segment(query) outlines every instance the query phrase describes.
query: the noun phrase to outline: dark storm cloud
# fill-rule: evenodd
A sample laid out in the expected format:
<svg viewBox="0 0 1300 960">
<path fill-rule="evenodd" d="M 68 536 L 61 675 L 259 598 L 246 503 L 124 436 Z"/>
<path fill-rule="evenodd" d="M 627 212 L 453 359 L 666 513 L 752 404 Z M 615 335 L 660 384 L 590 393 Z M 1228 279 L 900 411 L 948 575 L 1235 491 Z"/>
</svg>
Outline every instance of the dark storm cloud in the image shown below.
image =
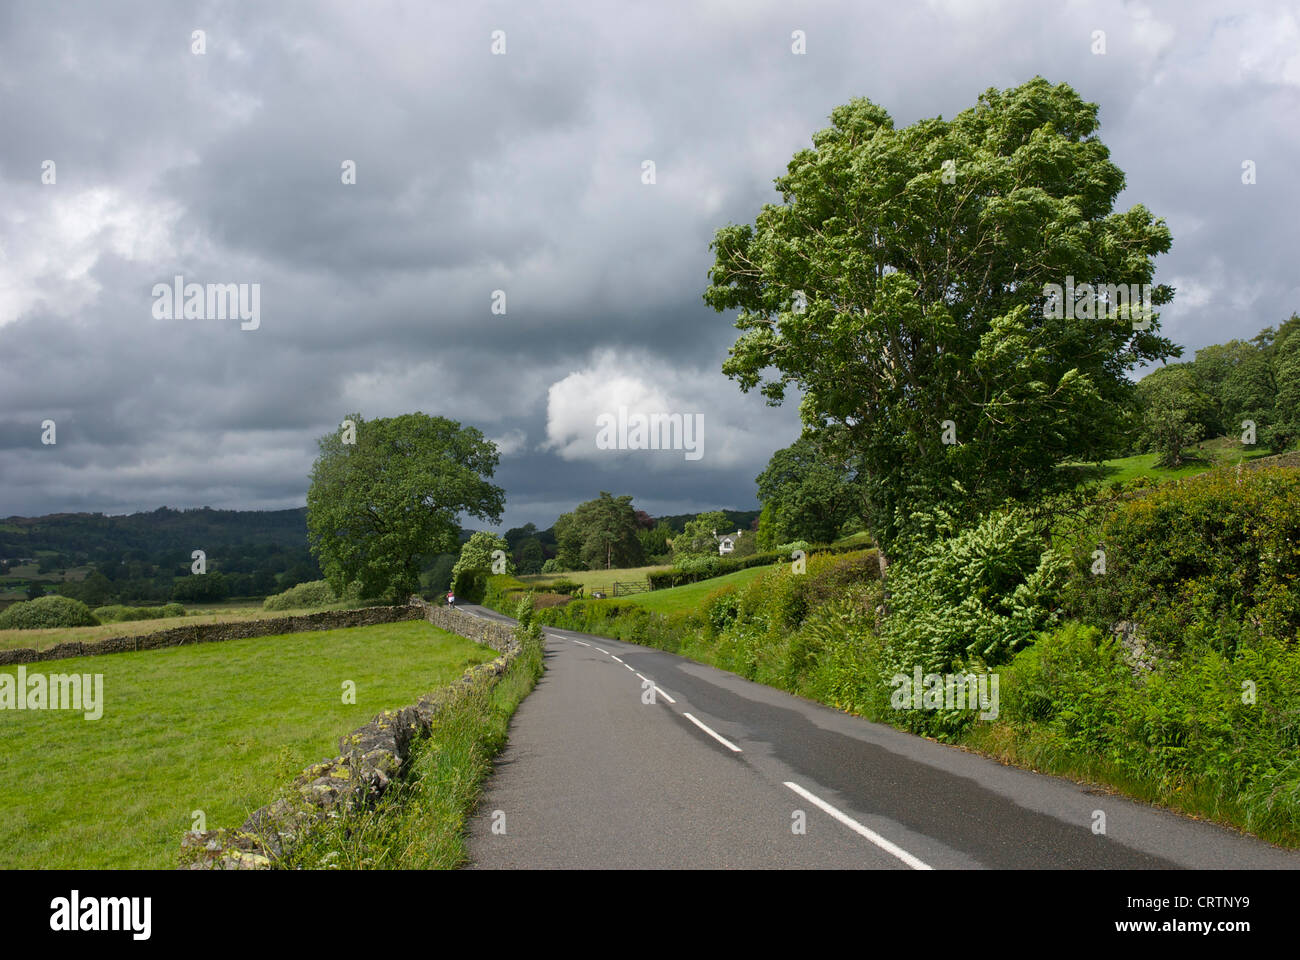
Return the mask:
<svg viewBox="0 0 1300 960">
<path fill-rule="evenodd" d="M 502 442 L 508 523 L 541 522 L 601 489 L 631 493 L 653 513 L 753 504 L 753 476 L 798 433 L 797 412 L 742 395 L 718 370 L 735 330 L 701 302 L 716 227 L 752 220 L 790 159 L 837 105 L 861 94 L 886 107 L 899 125 L 968 108 L 985 88 L 1014 86 L 1039 73 L 1101 104 L 1102 137 L 1128 178 L 1120 207 L 1140 202 L 1168 220 L 1176 241 L 1156 277 L 1180 288 L 1163 328 L 1190 349 L 1278 323 L 1300 306 L 1294 251 L 1300 27 L 1286 4 L 1257 3 L 1221 15 L 1215 3 L 1099 4 L 1050 11 L 1035 2 L 772 5 L 768 4 L 546 5 L 10 3 L 0 18 L 0 514 L 174 506 L 280 507 L 302 503 L 316 439 L 354 409 L 371 418 L 418 409 L 471 423 Z M 707 454 L 698 462 L 594 449 L 593 404 L 616 405 L 621 389 L 705 417 Z M 245 332 L 232 320 L 158 320 L 151 314 L 153 284 L 186 281 L 261 284 L 261 328 Z M 42 419 L 57 420 L 58 445 L 39 444 Z M 506 30 L 507 55 L 489 54 L 492 30 Z M 42 161 L 57 161 L 57 184 L 40 183 Z M 1258 184 L 1241 184 L 1242 161 L 1257 163 Z M 807 55 L 790 53 L 794 29 L 806 31 Z M 357 162 L 356 185 L 340 183 L 342 161 Z M 490 313 L 493 290 L 506 291 L 507 314 Z M 194 29 L 206 30 L 207 53 L 190 52 Z M 656 162 L 656 185 L 641 184 L 642 161 Z M 1091 53 L 1096 30 L 1106 31 L 1106 54 Z"/>
</svg>

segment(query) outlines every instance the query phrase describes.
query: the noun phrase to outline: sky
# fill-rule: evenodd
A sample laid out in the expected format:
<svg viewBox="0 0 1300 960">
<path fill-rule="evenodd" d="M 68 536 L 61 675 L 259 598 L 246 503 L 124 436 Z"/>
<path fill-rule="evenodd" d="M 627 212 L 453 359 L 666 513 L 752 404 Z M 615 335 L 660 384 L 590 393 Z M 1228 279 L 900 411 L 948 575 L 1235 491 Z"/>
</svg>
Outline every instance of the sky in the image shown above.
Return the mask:
<svg viewBox="0 0 1300 960">
<path fill-rule="evenodd" d="M 267 510 L 303 505 L 317 440 L 353 411 L 372 419 L 420 410 L 479 428 L 502 449 L 495 481 L 508 492 L 502 527 L 551 523 L 557 514 L 607 489 L 658 515 L 756 506 L 754 479 L 774 452 L 799 436 L 797 403 L 774 409 L 721 374 L 735 319 L 703 304 L 714 231 L 778 200 L 771 183 L 839 105 L 861 95 L 884 107 L 899 126 L 972 108 L 981 92 L 1043 76 L 1100 105 L 1100 136 L 1128 180 L 1116 208 L 1142 203 L 1170 225 L 1174 248 L 1157 259 L 1156 281 L 1178 289 L 1161 314 L 1162 331 L 1187 350 L 1254 334 L 1299 310 L 1300 15 L 1292 3 L 959 2 L 473 3 L 17 3 L 0 4 L 0 516 L 196 507 Z M 596 418 L 623 408 L 704 418 L 699 451 L 610 449 L 596 443 Z M 158 286 L 239 283 L 259 297 L 256 319 L 168 310 Z"/>
</svg>

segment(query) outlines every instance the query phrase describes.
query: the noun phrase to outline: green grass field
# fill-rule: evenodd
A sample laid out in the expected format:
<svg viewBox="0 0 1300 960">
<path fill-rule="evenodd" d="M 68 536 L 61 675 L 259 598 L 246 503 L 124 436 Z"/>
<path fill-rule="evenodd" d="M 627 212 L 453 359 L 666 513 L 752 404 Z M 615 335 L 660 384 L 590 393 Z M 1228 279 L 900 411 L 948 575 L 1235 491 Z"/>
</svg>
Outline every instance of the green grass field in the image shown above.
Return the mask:
<svg viewBox="0 0 1300 960">
<path fill-rule="evenodd" d="M 1172 469 L 1157 466 L 1158 454 L 1145 454 L 1105 461 L 1102 465 L 1070 465 L 1064 468 L 1078 471 L 1081 480 L 1099 480 L 1103 482 L 1128 481 L 1141 476 L 1162 480 L 1193 476 L 1215 468 L 1271 455 L 1272 451 L 1262 447 L 1246 448 L 1239 443 L 1224 437 L 1201 442 L 1187 451 L 1191 460 L 1178 468 Z"/>
<path fill-rule="evenodd" d="M 771 566 L 761 566 L 742 570 L 690 584 L 629 596 L 626 601 L 636 604 L 656 613 L 665 614 L 697 609 L 707 595 L 725 586 L 730 585 L 740 589 L 765 571 L 770 570 Z"/>
<path fill-rule="evenodd" d="M 137 636 L 182 626 L 292 616 L 347 608 L 349 604 L 341 603 L 307 609 L 268 611 L 262 609 L 260 601 L 252 601 L 247 604 L 228 604 L 197 607 L 187 611 L 187 616 L 143 620 L 125 621 L 89 627 L 55 628 L 36 630 L 0 630 L 0 649 L 29 648 L 41 650 L 69 641 L 90 641 L 119 636 Z"/>
<path fill-rule="evenodd" d="M 145 652 L 28 664 L 28 673 L 103 673 L 103 718 L 90 722 L 76 711 L 0 711 L 0 749 L 5 775 L 0 778 L 0 868 L 175 868 L 181 835 L 192 826 L 192 811 L 203 810 L 208 828 L 238 826 L 307 765 L 337 754 L 337 739 L 385 709 L 411 704 L 422 694 L 452 682 L 467 667 L 496 657 L 492 650 L 440 630 L 424 621 L 236 640 Z M 355 682 L 356 705 L 342 703 L 343 681 Z"/>
<path fill-rule="evenodd" d="M 522 582 L 535 586 L 541 591 L 546 583 L 560 580 L 583 583 L 585 595 L 589 597 L 593 590 L 602 590 L 612 596 L 614 582 L 644 582 L 650 573 L 672 570 L 671 564 L 630 568 L 584 571 L 573 571 L 560 574 L 542 574 L 524 575 L 517 578 Z"/>
</svg>

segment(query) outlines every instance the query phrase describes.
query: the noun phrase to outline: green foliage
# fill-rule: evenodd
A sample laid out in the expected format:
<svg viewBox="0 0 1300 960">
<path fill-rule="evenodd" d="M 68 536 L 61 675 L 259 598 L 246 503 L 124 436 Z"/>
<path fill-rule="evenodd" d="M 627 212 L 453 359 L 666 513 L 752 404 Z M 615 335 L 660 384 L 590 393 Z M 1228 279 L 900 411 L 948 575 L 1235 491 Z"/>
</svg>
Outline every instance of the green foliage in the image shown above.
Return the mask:
<svg viewBox="0 0 1300 960">
<path fill-rule="evenodd" d="M 480 602 L 489 577 L 495 574 L 508 575 L 513 573 L 506 541 L 500 536 L 487 531 L 476 531 L 461 548 L 460 554 L 452 572 L 452 589 L 458 599 L 468 602 Z"/>
<path fill-rule="evenodd" d="M 457 553 L 443 553 L 437 555 L 431 567 L 421 574 L 421 588 L 426 599 L 433 598 L 446 593 L 451 586 L 455 562 L 458 558 Z"/>
<path fill-rule="evenodd" d="M 1205 422 L 1206 434 L 1210 436 L 1233 435 L 1240 433 L 1242 419 L 1253 419 L 1262 432 L 1271 421 L 1271 413 L 1276 393 L 1267 349 L 1256 343 L 1238 340 L 1211 345 L 1197 351 L 1191 365 L 1197 388 L 1210 402 L 1212 412 Z"/>
<path fill-rule="evenodd" d="M 1103 525 L 1100 538 L 1106 554 L 1106 574 L 1093 576 L 1090 550 L 1076 555 L 1076 572 L 1066 596 L 1067 608 L 1078 618 L 1106 630 L 1120 620 L 1136 621 L 1159 646 L 1175 651 L 1190 639 L 1211 633 L 1230 645 L 1234 631 L 1230 624 L 1249 627 L 1277 639 L 1293 640 L 1300 625 L 1300 493 L 1300 473 L 1284 467 L 1240 472 L 1228 469 L 1189 479 L 1168 482 L 1144 496 L 1121 503 Z"/>
<path fill-rule="evenodd" d="M 386 595 L 399 603 L 418 590 L 421 560 L 428 555 L 456 550 L 462 513 L 499 523 L 505 491 L 489 482 L 498 464 L 497 448 L 476 429 L 445 418 L 418 413 L 366 421 L 357 413 L 348 416 L 356 425 L 355 443 L 345 443 L 343 430 L 332 432 L 319 439 L 320 454 L 313 467 L 307 501 L 309 539 L 331 586 L 340 594 L 348 583 L 360 580 L 364 596 Z"/>
<path fill-rule="evenodd" d="M 1256 414 L 1257 421 L 1262 425 L 1268 423 L 1268 427 L 1262 430 L 1263 438 L 1274 450 L 1288 450 L 1300 440 L 1300 337 L 1288 329 L 1288 335 L 1276 342 L 1271 372 L 1275 393 L 1273 408 L 1267 421 L 1258 419 L 1262 414 Z M 1294 315 L 1291 319 L 1292 326 L 1300 323 L 1300 317 Z M 1261 397 L 1254 402 L 1263 405 Z"/>
<path fill-rule="evenodd" d="M 662 557 L 670 554 L 669 542 L 675 534 L 674 530 L 666 521 L 660 520 L 655 523 L 653 527 L 640 529 L 637 535 L 641 544 L 643 556 L 649 563 L 652 558 Z"/>
<path fill-rule="evenodd" d="M 43 629 L 65 627 L 94 626 L 100 623 L 86 605 L 80 601 L 66 597 L 52 595 L 15 603 L 0 613 L 0 629 Z"/>
<path fill-rule="evenodd" d="M 686 523 L 683 531 L 673 537 L 671 547 L 674 566 L 681 570 L 688 570 L 683 564 L 689 561 L 706 558 L 719 559 L 718 541 L 715 535 L 728 533 L 726 517 L 721 510 L 698 514 L 695 519 Z"/>
<path fill-rule="evenodd" d="M 270 610 L 304 609 L 329 605 L 340 602 L 340 599 L 358 603 L 360 592 L 360 584 L 352 584 L 345 590 L 342 599 L 338 596 L 328 582 L 322 580 L 298 584 L 283 592 L 266 598 L 263 602 L 263 609 Z"/>
<path fill-rule="evenodd" d="M 802 437 L 789 447 L 776 451 L 763 472 L 756 478 L 759 499 L 763 504 L 759 531 L 768 550 L 780 541 L 802 539 L 818 542 L 830 542 L 836 538 L 843 523 L 859 514 L 862 504 L 862 490 L 849 463 L 842 458 L 837 458 L 811 434 Z"/>
<path fill-rule="evenodd" d="M 1139 382 L 1137 389 L 1142 411 L 1141 427 L 1143 450 L 1160 454 L 1159 466 L 1177 468 L 1184 462 L 1184 450 L 1206 436 L 1206 421 L 1214 422 L 1213 403 L 1199 388 L 1196 374 L 1190 364 L 1174 364 L 1155 371 Z"/>
<path fill-rule="evenodd" d="M 558 518 L 554 526 L 557 545 L 557 559 L 561 568 L 572 570 L 639 566 L 643 562 L 644 552 L 639 535 L 642 531 L 630 495 L 615 497 L 602 490 L 597 498 L 580 504 L 575 510 Z"/>
<path fill-rule="evenodd" d="M 157 607 L 136 607 L 120 605 L 100 606 L 93 611 L 94 618 L 100 623 L 109 623 L 177 617 L 185 615 L 184 607 L 178 603 L 170 603 Z"/>
<path fill-rule="evenodd" d="M 1147 331 L 1134 330 L 1131 321 L 1052 316 L 1044 309 L 1046 284 L 1151 284 L 1155 256 L 1171 249 L 1167 226 L 1140 205 L 1119 213 L 1112 208 L 1125 180 L 1097 137 L 1098 109 L 1070 88 L 1036 78 L 1012 90 L 986 90 L 976 106 L 950 120 L 926 119 L 899 130 L 883 109 L 862 98 L 831 111 L 832 126 L 813 135 L 813 148 L 798 151 L 777 183 L 781 203 L 764 206 L 753 224 L 723 226 L 712 243 L 716 256 L 705 301 L 719 311 L 737 311 L 738 337 L 722 369 L 746 391 L 757 388 L 774 404 L 797 388 L 806 429 L 834 449 L 855 455 L 865 482 L 868 527 L 887 548 L 914 509 L 941 502 L 977 515 L 1009 499 L 1032 499 L 1070 481 L 1054 468 L 1067 460 L 1099 461 L 1120 452 L 1134 394 L 1125 370 L 1178 352 L 1153 322 Z M 941 421 L 954 420 L 958 444 L 944 444 Z M 1153 304 L 1169 303 L 1173 290 L 1155 286 Z"/>
<path fill-rule="evenodd" d="M 231 596 L 231 585 L 229 580 L 221 571 L 204 574 L 192 574 L 175 578 L 170 598 L 177 603 L 197 603 L 214 602 L 226 599 Z"/>
<path fill-rule="evenodd" d="M 570 595 L 583 592 L 584 587 L 582 583 L 569 580 L 557 580 L 545 584 L 545 592 Z"/>
<path fill-rule="evenodd" d="M 521 574 L 535 574 L 541 572 L 545 559 L 542 544 L 536 537 L 529 537 L 520 543 L 514 554 L 516 567 Z"/>
<path fill-rule="evenodd" d="M 911 676 L 918 665 L 924 674 L 977 671 L 1008 662 L 1016 651 L 1033 642 L 1036 633 L 1055 624 L 1055 599 L 1068 574 L 1068 560 L 1051 550 L 1044 550 L 1041 535 L 1027 518 L 1015 511 L 992 512 L 973 526 L 961 526 L 950 516 L 939 511 L 917 520 L 933 537 L 912 543 L 905 557 L 890 566 L 890 608 L 883 632 L 888 672 Z M 950 735 L 971 720 L 969 712 L 903 711 L 896 722 L 908 728 Z"/>
<path fill-rule="evenodd" d="M 553 573 L 564 572 L 567 568 L 563 566 L 557 558 L 550 558 L 543 563 L 541 570 L 542 573 Z"/>
<path fill-rule="evenodd" d="M 508 574 L 490 575 L 483 578 L 480 573 L 481 580 L 476 580 L 475 585 L 482 582 L 482 593 L 476 596 L 463 596 L 457 591 L 457 601 L 481 602 L 485 606 L 511 616 L 515 615 L 515 609 L 520 599 L 531 594 L 532 588 Z"/>
<path fill-rule="evenodd" d="M 745 569 L 792 561 L 794 549 L 802 549 L 808 555 L 815 553 L 836 554 L 861 551 L 861 545 L 850 544 L 838 546 L 822 545 L 811 545 L 800 541 L 790 544 L 786 544 L 774 551 L 750 554 L 746 556 L 699 557 L 683 560 L 683 566 L 672 570 L 648 574 L 647 580 L 652 590 L 664 589 L 714 578 Z"/>
<path fill-rule="evenodd" d="M 1289 836 L 1293 843 L 1300 831 L 1300 768 L 1295 761 L 1300 745 L 1300 647 L 1276 638 L 1250 636 L 1231 657 L 1222 654 L 1216 641 L 1190 646 L 1155 674 L 1135 674 L 1117 640 L 1092 627 L 1067 622 L 1020 654 L 1002 674 L 1001 719 L 1043 750 L 1073 760 L 1076 769 L 1103 769 L 1111 776 L 1151 785 L 1164 797 L 1197 796 L 1203 810 L 1232 818 L 1253 831 Z"/>
</svg>

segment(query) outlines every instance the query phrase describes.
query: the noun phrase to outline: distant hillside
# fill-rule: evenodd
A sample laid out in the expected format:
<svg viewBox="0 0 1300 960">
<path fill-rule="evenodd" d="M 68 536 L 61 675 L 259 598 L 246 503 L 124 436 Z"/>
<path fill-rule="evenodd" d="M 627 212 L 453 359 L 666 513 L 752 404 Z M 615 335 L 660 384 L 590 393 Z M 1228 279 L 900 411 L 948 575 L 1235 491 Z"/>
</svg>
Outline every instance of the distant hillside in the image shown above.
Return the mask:
<svg viewBox="0 0 1300 960">
<path fill-rule="evenodd" d="M 278 546 L 292 550 L 307 549 L 306 507 L 274 511 L 214 510 L 208 507 L 180 510 L 164 507 L 154 511 L 111 517 L 100 513 L 64 513 L 32 518 L 12 516 L 0 521 L 0 559 L 36 557 L 53 553 L 67 557 L 70 564 L 119 560 L 130 551 L 150 558 L 165 555 L 188 557 L 193 549 L 202 549 L 211 554 L 236 546 Z"/>
<path fill-rule="evenodd" d="M 761 515 L 759 510 L 742 511 L 732 510 L 721 510 L 727 521 L 726 530 L 729 532 L 738 529 L 745 531 L 750 530 L 754 521 Z M 667 522 L 674 530 L 681 531 L 685 529 L 686 522 L 694 520 L 698 514 L 685 514 L 654 518 L 656 522 L 661 521 Z"/>
<path fill-rule="evenodd" d="M 123 603 L 208 600 L 216 601 L 231 597 L 263 596 L 322 575 L 307 546 L 306 508 L 272 511 L 214 510 L 210 508 L 179 510 L 165 507 L 154 511 L 112 517 L 100 513 L 56 514 L 32 518 L 12 516 L 0 522 L 0 605 L 44 592 L 56 592 L 85 601 L 92 607 L 111 602 Z M 204 550 L 208 577 L 192 577 L 192 551 Z"/>
</svg>

